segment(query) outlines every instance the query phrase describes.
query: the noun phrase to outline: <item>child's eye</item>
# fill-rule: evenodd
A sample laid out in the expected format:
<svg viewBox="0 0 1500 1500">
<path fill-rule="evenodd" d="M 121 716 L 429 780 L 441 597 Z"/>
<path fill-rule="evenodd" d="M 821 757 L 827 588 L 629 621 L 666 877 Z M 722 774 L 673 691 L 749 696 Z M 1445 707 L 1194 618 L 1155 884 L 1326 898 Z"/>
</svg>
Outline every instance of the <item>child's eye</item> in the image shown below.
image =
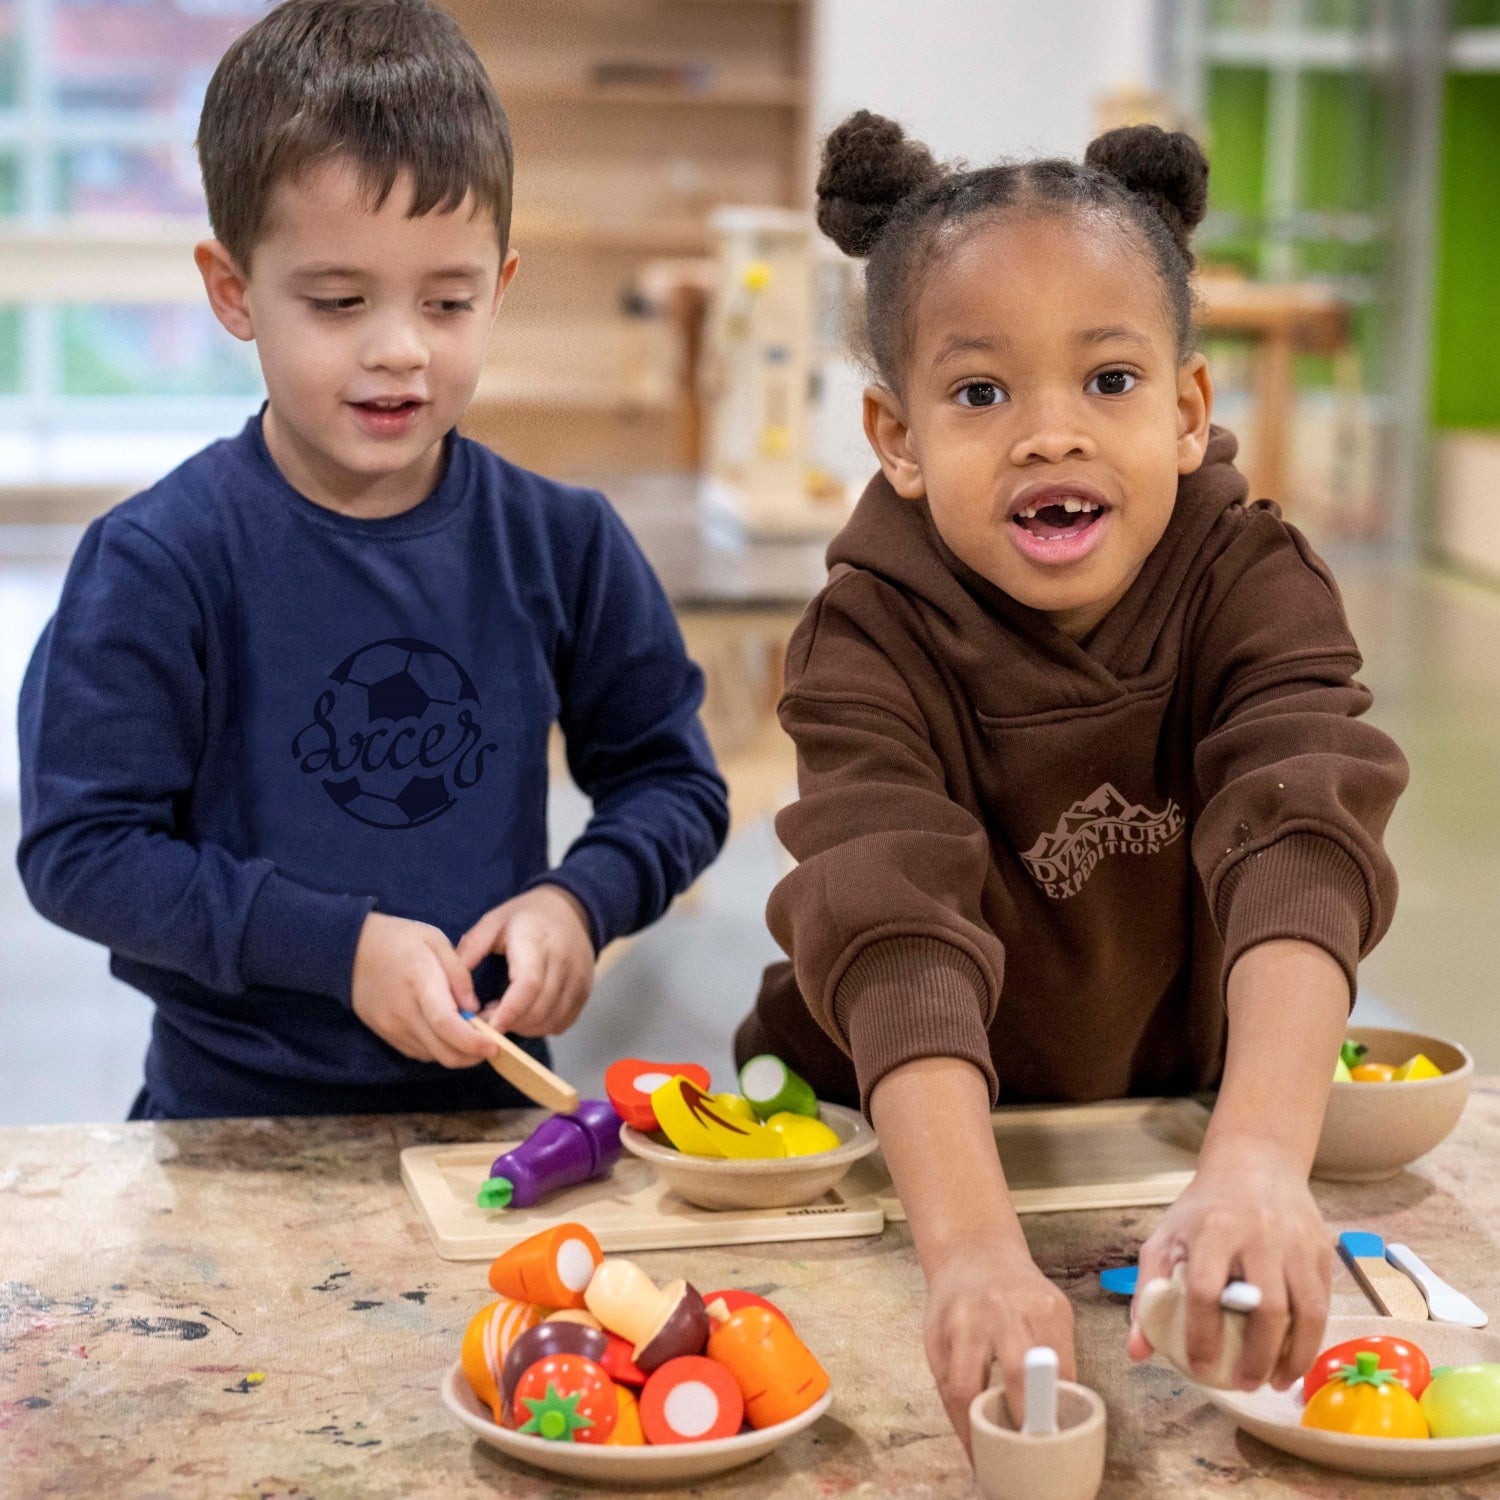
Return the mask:
<svg viewBox="0 0 1500 1500">
<path fill-rule="evenodd" d="M 960 405 L 972 408 L 982 408 L 994 406 L 1006 399 L 1005 394 L 999 386 L 991 382 L 978 381 L 969 383 L 959 388 L 956 394 Z"/>
<path fill-rule="evenodd" d="M 475 306 L 472 300 L 441 300 L 436 305 L 443 314 L 455 314 L 471 312 Z"/>
<path fill-rule="evenodd" d="M 1116 369 L 1102 372 L 1091 380 L 1086 388 L 1089 392 L 1108 396 L 1125 394 L 1137 384 L 1137 376 L 1126 370 Z"/>
<path fill-rule="evenodd" d="M 336 298 L 308 298 L 309 304 L 316 313 L 337 313 L 351 310 L 359 304 L 361 300 L 358 296 Z"/>
</svg>

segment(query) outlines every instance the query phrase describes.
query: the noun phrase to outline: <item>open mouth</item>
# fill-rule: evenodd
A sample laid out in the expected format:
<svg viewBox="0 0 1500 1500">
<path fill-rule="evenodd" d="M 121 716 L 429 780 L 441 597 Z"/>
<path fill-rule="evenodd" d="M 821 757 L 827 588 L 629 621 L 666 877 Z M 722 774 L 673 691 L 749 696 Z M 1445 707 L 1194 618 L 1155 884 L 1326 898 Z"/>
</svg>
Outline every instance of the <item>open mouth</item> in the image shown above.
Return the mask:
<svg viewBox="0 0 1500 1500">
<path fill-rule="evenodd" d="M 1049 541 L 1058 538 L 1077 538 L 1099 522 L 1108 509 L 1104 505 L 1070 496 L 1052 502 L 1028 507 L 1016 513 L 1011 522 L 1038 540 Z"/>
<path fill-rule="evenodd" d="M 378 415 L 388 415 L 414 412 L 423 403 L 414 399 L 402 399 L 398 400 L 375 400 L 350 403 L 363 411 Z"/>
</svg>

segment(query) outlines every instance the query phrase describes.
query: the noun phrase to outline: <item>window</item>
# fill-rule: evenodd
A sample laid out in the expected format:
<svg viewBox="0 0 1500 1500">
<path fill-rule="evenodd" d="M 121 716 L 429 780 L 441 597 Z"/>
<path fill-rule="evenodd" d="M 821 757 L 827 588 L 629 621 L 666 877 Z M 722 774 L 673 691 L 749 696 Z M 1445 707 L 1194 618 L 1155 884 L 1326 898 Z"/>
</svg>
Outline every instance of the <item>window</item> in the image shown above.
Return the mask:
<svg viewBox="0 0 1500 1500">
<path fill-rule="evenodd" d="M 264 0 L 0 0 L 0 472 L 11 482 L 131 482 L 151 476 L 214 436 L 235 430 L 263 390 L 252 346 L 236 342 L 218 326 L 196 286 L 190 246 L 206 233 L 204 204 L 193 142 L 204 90 L 222 51 L 264 8 Z M 124 269 L 128 265 L 160 261 L 159 273 L 143 279 Z M 125 467 L 111 474 L 109 454 Z"/>
</svg>

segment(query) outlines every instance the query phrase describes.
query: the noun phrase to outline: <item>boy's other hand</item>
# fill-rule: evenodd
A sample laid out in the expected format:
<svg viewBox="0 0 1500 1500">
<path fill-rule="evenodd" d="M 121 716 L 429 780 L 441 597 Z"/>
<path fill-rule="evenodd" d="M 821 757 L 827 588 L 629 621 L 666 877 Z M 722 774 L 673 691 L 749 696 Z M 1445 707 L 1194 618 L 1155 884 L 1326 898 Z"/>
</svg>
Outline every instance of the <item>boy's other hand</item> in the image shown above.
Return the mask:
<svg viewBox="0 0 1500 1500">
<path fill-rule="evenodd" d="M 1277 1390 L 1286 1390 L 1310 1366 L 1320 1347 L 1329 1307 L 1333 1252 L 1329 1235 L 1310 1192 L 1305 1173 L 1292 1169 L 1266 1148 L 1236 1141 L 1206 1152 L 1193 1182 L 1167 1211 L 1139 1256 L 1139 1285 L 1169 1273 L 1178 1260 L 1187 1260 L 1188 1296 L 1185 1345 L 1194 1367 L 1206 1369 L 1218 1359 L 1223 1332 L 1219 1297 L 1229 1280 L 1239 1278 L 1258 1286 L 1263 1296 L 1259 1310 L 1249 1315 L 1244 1349 L 1234 1377 L 1241 1389 L 1252 1390 L 1269 1380 Z M 1134 1360 L 1146 1359 L 1152 1347 L 1133 1320 L 1127 1349 Z"/>
<path fill-rule="evenodd" d="M 975 1396 L 989 1385 L 993 1365 L 1002 1372 L 1006 1403 L 1018 1427 L 1023 1419 L 1024 1359 L 1027 1349 L 1043 1344 L 1058 1352 L 1060 1379 L 1076 1380 L 1073 1311 L 1066 1297 L 1037 1267 L 1024 1247 L 972 1242 L 951 1247 L 930 1270 L 924 1332 L 926 1354 L 950 1422 L 967 1449 L 970 1445 L 969 1406 Z"/>
<path fill-rule="evenodd" d="M 458 941 L 457 958 L 471 970 L 493 951 L 505 955 L 511 981 L 502 996 L 483 1011 L 483 1018 L 498 1031 L 530 1036 L 554 1035 L 565 1031 L 577 1018 L 589 996 L 593 982 L 595 958 L 586 912 L 574 896 L 560 887 L 542 884 L 490 910 Z"/>
<path fill-rule="evenodd" d="M 468 1067 L 491 1056 L 496 1046 L 459 1016 L 459 1009 L 478 1010 L 471 975 L 444 934 L 432 925 L 371 911 L 362 927 L 353 964 L 352 1009 L 363 1023 L 403 1055 L 419 1061 L 435 1061 L 449 1068 Z"/>
</svg>

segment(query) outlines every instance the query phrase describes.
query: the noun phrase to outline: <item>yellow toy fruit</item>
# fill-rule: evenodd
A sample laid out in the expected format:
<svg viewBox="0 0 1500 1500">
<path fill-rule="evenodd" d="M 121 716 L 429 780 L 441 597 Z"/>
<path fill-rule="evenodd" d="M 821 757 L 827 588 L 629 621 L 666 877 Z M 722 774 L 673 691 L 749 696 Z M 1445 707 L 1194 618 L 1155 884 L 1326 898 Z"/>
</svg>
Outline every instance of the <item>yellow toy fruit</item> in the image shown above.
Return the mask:
<svg viewBox="0 0 1500 1500">
<path fill-rule="evenodd" d="M 1414 1397 L 1393 1371 L 1381 1369 L 1379 1352 L 1364 1349 L 1356 1354 L 1354 1366 L 1342 1366 L 1314 1394 L 1304 1409 L 1301 1425 L 1331 1432 L 1381 1438 L 1424 1439 L 1430 1436 L 1427 1418 Z"/>
<path fill-rule="evenodd" d="M 806 1156 L 834 1149 L 842 1144 L 836 1132 L 820 1120 L 789 1112 L 779 1112 L 767 1118 L 766 1128 L 778 1134 L 784 1143 L 788 1157 Z"/>
<path fill-rule="evenodd" d="M 651 1093 L 651 1105 L 661 1130 L 678 1150 L 688 1154 L 733 1158 L 781 1158 L 788 1154 L 780 1136 L 759 1124 L 743 1125 L 721 1110 L 712 1096 L 679 1074 Z"/>
<path fill-rule="evenodd" d="M 748 1101 L 739 1094 L 723 1093 L 709 1096 L 720 1113 L 740 1125 L 751 1126 L 759 1125 L 761 1122 Z"/>
<path fill-rule="evenodd" d="M 503 1297 L 483 1307 L 470 1321 L 462 1338 L 460 1359 L 463 1371 L 476 1397 L 491 1408 L 497 1425 L 505 1425 L 504 1405 L 499 1388 L 505 1358 L 516 1339 L 542 1320 L 543 1309 Z"/>
<path fill-rule="evenodd" d="M 1441 1077 L 1443 1072 L 1423 1054 L 1419 1052 L 1398 1068 L 1394 1075 L 1394 1081 L 1413 1081 Z"/>
</svg>

